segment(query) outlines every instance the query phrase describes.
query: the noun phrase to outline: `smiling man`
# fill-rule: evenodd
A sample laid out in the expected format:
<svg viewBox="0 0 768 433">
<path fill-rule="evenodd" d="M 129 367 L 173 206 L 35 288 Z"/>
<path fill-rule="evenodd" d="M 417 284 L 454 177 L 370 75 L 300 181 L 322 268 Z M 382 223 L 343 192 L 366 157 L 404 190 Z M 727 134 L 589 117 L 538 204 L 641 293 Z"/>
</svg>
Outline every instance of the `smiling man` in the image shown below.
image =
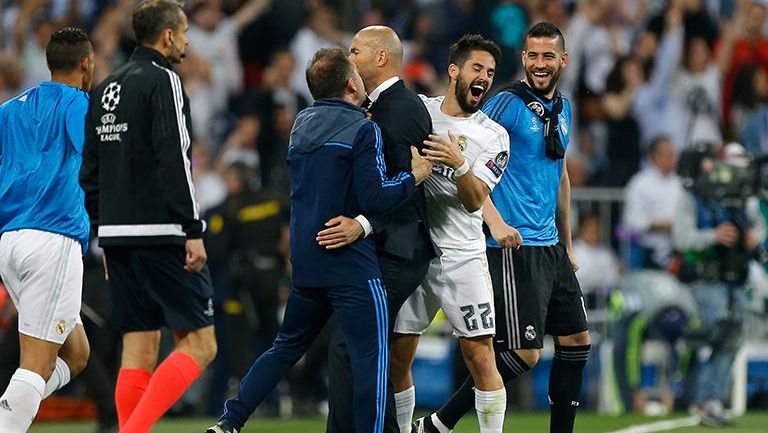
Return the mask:
<svg viewBox="0 0 768 433">
<path fill-rule="evenodd" d="M 570 186 L 565 164 L 565 150 L 568 144 L 571 115 L 570 103 L 556 91 L 557 82 L 568 61 L 564 38 L 559 29 L 550 23 L 542 22 L 535 25 L 527 32 L 521 58 L 526 78 L 505 88 L 487 102 L 482 111 L 502 126 L 511 144 L 508 167 L 483 207 L 483 218 L 490 230 L 486 253 L 494 289 L 496 329 L 494 344 L 497 367 L 505 383 L 525 373 L 538 362 L 543 344 L 543 333 L 555 336 L 555 350 L 549 385 L 550 433 L 572 433 L 580 394 L 583 371 L 590 348 L 590 340 L 581 289 L 575 276 L 577 266 L 572 253 L 569 221 L 570 207 Z M 474 392 L 480 385 L 471 376 L 439 411 L 416 422 L 415 431 L 449 433 L 461 417 L 472 408 Z"/>
<path fill-rule="evenodd" d="M 441 256 L 432 260 L 426 277 L 419 287 L 408 299 L 397 316 L 391 351 L 391 380 L 395 389 L 397 416 L 401 433 L 410 433 L 415 400 L 411 369 L 420 335 L 429 326 L 438 310 L 442 309 L 452 326 L 468 369 L 474 381 L 474 401 L 481 433 L 501 433 L 506 405 L 506 393 L 494 359 L 493 336 L 495 332 L 493 308 L 493 293 L 485 252 L 485 238 L 483 232 L 482 206 L 491 191 L 498 183 L 508 162 L 509 150 L 509 136 L 503 128 L 478 109 L 493 82 L 495 69 L 501 54 L 497 44 L 478 35 L 465 35 L 450 47 L 448 72 L 450 80 L 447 95 L 432 98 L 421 96 L 433 122 L 434 132 L 425 143 L 424 152 L 433 163 L 433 175 L 424 184 L 431 237 L 442 252 Z"/>
</svg>

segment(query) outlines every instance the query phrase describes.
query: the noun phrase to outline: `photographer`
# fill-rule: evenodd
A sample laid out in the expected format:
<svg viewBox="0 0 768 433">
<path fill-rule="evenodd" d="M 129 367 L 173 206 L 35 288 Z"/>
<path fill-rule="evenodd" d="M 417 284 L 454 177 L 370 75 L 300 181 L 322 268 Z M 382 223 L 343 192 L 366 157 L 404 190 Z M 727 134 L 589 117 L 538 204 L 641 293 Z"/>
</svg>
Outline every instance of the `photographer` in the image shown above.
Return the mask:
<svg viewBox="0 0 768 433">
<path fill-rule="evenodd" d="M 682 261 L 678 278 L 691 286 L 702 323 L 702 335 L 712 350 L 709 359 L 703 363 L 696 381 L 694 403 L 702 424 L 718 427 L 729 423 L 723 412 L 723 403 L 728 395 L 732 364 L 743 334 L 743 329 L 734 312 L 744 303 L 744 284 L 747 274 L 747 267 L 755 249 L 765 239 L 765 223 L 761 217 L 754 193 L 754 170 L 747 154 L 741 145 L 733 143 L 724 148 L 724 157 L 720 159 L 702 151 L 697 157 L 686 158 L 693 167 L 690 173 L 689 190 L 685 192 L 678 205 L 673 232 L 673 244 L 681 254 Z"/>
</svg>

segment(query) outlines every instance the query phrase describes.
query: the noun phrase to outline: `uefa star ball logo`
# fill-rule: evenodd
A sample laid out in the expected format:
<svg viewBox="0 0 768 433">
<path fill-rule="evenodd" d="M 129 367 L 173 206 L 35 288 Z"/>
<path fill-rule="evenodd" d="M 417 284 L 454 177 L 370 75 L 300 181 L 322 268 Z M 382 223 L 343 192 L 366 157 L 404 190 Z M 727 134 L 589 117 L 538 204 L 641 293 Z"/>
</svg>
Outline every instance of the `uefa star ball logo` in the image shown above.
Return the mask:
<svg viewBox="0 0 768 433">
<path fill-rule="evenodd" d="M 105 89 L 101 99 L 101 103 L 103 108 L 108 111 L 114 111 L 117 107 L 120 101 L 120 94 L 121 86 L 115 82 L 111 82 Z"/>
</svg>

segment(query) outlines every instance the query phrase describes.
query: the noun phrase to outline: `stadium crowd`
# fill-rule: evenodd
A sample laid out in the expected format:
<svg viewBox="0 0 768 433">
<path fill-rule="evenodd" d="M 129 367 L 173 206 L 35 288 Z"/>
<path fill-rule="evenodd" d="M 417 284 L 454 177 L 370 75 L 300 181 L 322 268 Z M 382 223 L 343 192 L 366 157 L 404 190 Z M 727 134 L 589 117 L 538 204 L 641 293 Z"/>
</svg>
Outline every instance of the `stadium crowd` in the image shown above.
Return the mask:
<svg viewBox="0 0 768 433">
<path fill-rule="evenodd" d="M 465 33 L 480 33 L 498 43 L 504 52 L 494 81 L 497 87 L 523 76 L 519 55 L 524 34 L 531 24 L 546 20 L 563 29 L 570 60 L 557 88 L 572 101 L 574 112 L 567 162 L 572 187 L 626 188 L 623 218 L 604 220 L 588 211 L 580 217 L 574 249 L 582 268 L 577 274 L 585 293 L 605 293 L 617 283 L 622 272 L 631 267 L 667 268 L 672 260 L 674 208 L 684 188 L 676 173 L 678 154 L 693 146 L 739 142 L 754 156 L 768 155 L 768 38 L 765 33 L 768 1 L 746 0 L 190 0 L 185 7 L 190 20 L 189 45 L 185 61 L 176 67 L 190 99 L 195 190 L 209 226 L 205 239 L 215 292 L 216 325 L 219 355 L 206 374 L 176 408 L 176 412 L 216 414 L 257 355 L 267 349 L 277 331 L 288 291 L 290 274 L 287 245 L 289 173 L 285 162 L 291 128 L 297 113 L 312 102 L 303 71 L 315 52 L 322 47 L 349 48 L 353 34 L 365 25 L 384 24 L 396 30 L 405 45 L 403 78 L 412 90 L 431 96 L 445 94 L 448 46 Z M 96 68 L 94 86 L 126 62 L 134 48 L 130 19 L 136 0 L 0 0 L 0 103 L 48 78 L 44 48 L 54 30 L 72 24 L 87 30 L 93 43 Z M 97 246 L 87 257 L 84 297 L 86 329 L 92 341 L 91 372 L 83 378 L 95 402 L 110 403 L 119 337 L 109 330 L 109 300 Z M 267 413 L 323 413 L 326 392 L 323 374 L 329 337 L 323 336 L 316 343 L 285 386 L 281 386 L 263 410 Z M 602 238 L 604 226 L 623 225 L 647 254 L 638 261 L 619 261 L 615 238 Z M 10 301 L 0 312 L 0 353 L 14 359 L 7 347 L 16 343 L 6 319 Z M 102 428 L 111 428 L 115 410 L 105 403 L 100 409 Z M 0 383 L 12 373 L 0 371 Z"/>
</svg>

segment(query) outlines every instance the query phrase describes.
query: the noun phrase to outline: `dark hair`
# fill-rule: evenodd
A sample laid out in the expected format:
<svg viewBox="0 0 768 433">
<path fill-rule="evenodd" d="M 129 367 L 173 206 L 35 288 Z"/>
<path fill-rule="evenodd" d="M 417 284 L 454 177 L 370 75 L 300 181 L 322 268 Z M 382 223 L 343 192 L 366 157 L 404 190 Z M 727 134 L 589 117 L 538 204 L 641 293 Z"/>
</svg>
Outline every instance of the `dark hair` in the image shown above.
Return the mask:
<svg viewBox="0 0 768 433">
<path fill-rule="evenodd" d="M 670 142 L 670 137 L 666 135 L 659 135 L 651 139 L 647 151 L 648 156 L 652 156 L 656 154 L 660 149 L 661 145 L 665 142 Z"/>
<path fill-rule="evenodd" d="M 492 55 L 496 64 L 499 64 L 501 57 L 501 48 L 493 41 L 485 38 L 479 34 L 466 34 L 457 41 L 451 45 L 449 52 L 449 63 L 454 64 L 461 67 L 469 57 L 472 51 L 485 51 Z"/>
<path fill-rule="evenodd" d="M 348 79 L 352 78 L 354 71 L 354 66 L 348 59 L 345 52 L 340 48 L 324 48 L 317 51 L 306 70 L 306 78 L 310 92 L 315 99 L 339 97 L 343 96 L 346 88 Z"/>
<path fill-rule="evenodd" d="M 70 71 L 76 69 L 80 63 L 84 58 L 88 57 L 91 51 L 91 44 L 87 34 L 79 28 L 75 27 L 66 27 L 56 31 L 52 34 L 46 49 L 46 58 L 49 70 L 52 72 L 57 71 Z"/>
<path fill-rule="evenodd" d="M 137 42 L 142 45 L 147 45 L 154 44 L 162 32 L 167 29 L 177 30 L 181 23 L 182 10 L 182 2 L 174 0 L 144 0 L 136 6 L 133 13 L 132 24 L 133 29 Z"/>
<path fill-rule="evenodd" d="M 565 40 L 563 35 L 559 28 L 553 24 L 545 21 L 543 21 L 535 24 L 527 31 L 524 37 L 524 48 L 527 49 L 527 42 L 529 38 L 559 38 L 559 46 L 562 51 L 565 51 Z"/>
</svg>

